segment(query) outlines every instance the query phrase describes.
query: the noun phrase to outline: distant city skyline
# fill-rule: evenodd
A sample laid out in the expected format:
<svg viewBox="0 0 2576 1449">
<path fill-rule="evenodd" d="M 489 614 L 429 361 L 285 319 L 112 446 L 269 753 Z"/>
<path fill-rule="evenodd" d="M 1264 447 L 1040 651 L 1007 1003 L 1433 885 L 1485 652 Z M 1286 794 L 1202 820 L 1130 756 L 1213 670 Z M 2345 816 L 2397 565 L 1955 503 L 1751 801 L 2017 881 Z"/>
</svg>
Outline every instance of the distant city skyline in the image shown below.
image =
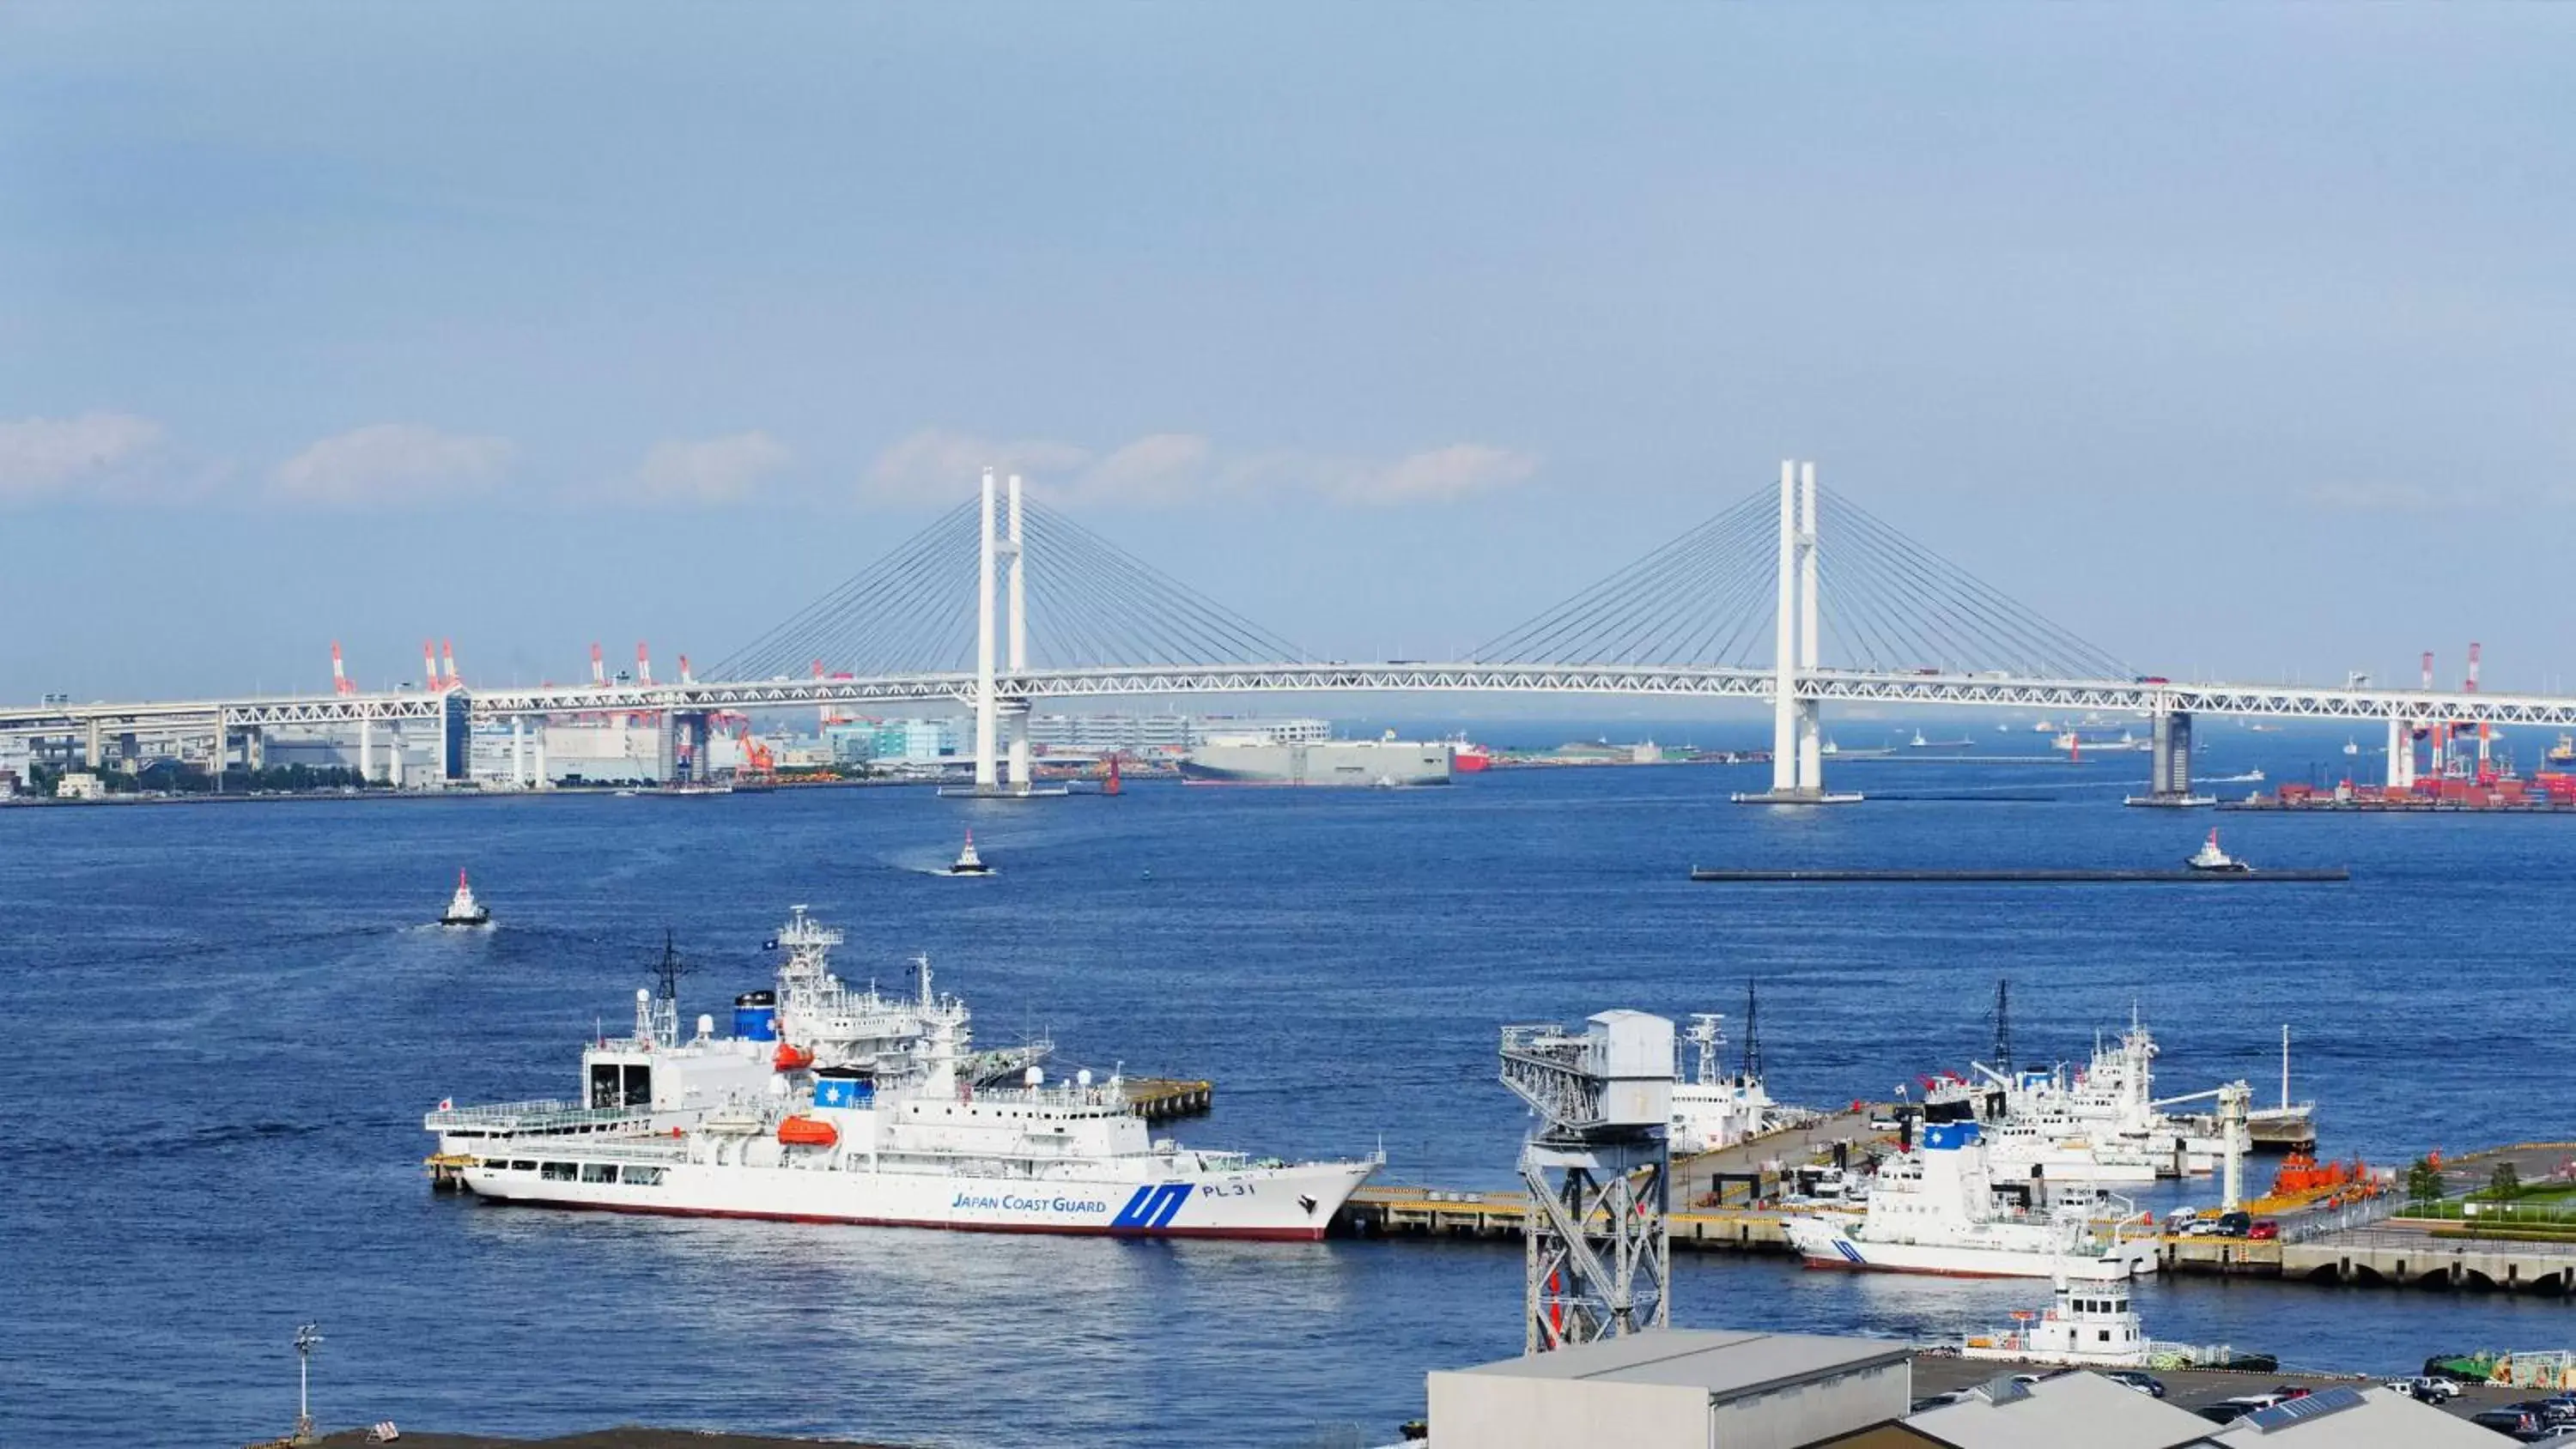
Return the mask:
<svg viewBox="0 0 2576 1449">
<path fill-rule="evenodd" d="M 2490 689 L 2576 689 L 2561 579 L 2576 538 L 2576 136 L 2565 123 L 2566 8 L 1724 8 L 1594 13 L 1410 7 L 1339 27 L 1304 9 L 690 7 L 319 9 L 253 2 L 226 6 L 21 4 L 0 19 L 0 558 L 0 701 L 326 689 L 332 640 L 367 687 L 417 679 L 420 641 L 452 638 L 468 681 L 583 678 L 589 645 L 707 667 L 918 529 L 998 465 L 1130 552 L 1328 658 L 1452 658 L 1766 485 L 1782 457 L 1816 458 L 1827 484 L 2104 651 L 2173 677 L 2412 681 L 2423 648 L 2451 684 L 2480 640 Z"/>
</svg>

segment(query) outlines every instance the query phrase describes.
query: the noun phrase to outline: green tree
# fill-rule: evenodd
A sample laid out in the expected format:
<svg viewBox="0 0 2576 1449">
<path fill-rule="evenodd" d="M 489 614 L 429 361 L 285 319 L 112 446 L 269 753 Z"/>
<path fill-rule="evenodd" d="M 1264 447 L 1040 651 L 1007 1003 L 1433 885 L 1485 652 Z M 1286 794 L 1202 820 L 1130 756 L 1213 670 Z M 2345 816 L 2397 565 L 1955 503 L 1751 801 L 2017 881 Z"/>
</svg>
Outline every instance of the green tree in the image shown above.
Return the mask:
<svg viewBox="0 0 2576 1449">
<path fill-rule="evenodd" d="M 2522 1187 L 2518 1172 L 2512 1161 L 2500 1161 L 2491 1172 L 2488 1192 L 2491 1197 L 2501 1200 L 2509 1200 L 2519 1195 Z"/>
<path fill-rule="evenodd" d="M 2437 1201 L 2444 1195 L 2443 1179 L 2439 1170 L 2426 1158 L 2419 1157 L 2406 1171 L 2406 1189 L 2409 1200 L 2415 1203 L 2429 1203 Z"/>
</svg>

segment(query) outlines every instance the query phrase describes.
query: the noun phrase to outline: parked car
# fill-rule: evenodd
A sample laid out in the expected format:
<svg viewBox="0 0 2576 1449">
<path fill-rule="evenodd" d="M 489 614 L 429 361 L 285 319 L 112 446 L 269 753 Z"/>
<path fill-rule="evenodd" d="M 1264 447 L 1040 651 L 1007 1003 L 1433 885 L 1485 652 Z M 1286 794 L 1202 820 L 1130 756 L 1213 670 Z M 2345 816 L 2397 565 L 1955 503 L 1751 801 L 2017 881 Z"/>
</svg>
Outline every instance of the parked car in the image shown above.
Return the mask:
<svg viewBox="0 0 2576 1449">
<path fill-rule="evenodd" d="M 2420 1376 L 2390 1380 L 2385 1386 L 2395 1392 L 2405 1394 L 2420 1402 L 2437 1405 L 2446 1403 L 2460 1392 L 2460 1386 L 2452 1380 L 2436 1377 Z"/>
<path fill-rule="evenodd" d="M 2219 1235 L 2233 1237 L 2244 1237 L 2250 1232 L 2253 1221 L 2250 1214 L 2242 1211 L 2220 1213 L 2214 1221 Z"/>
<path fill-rule="evenodd" d="M 2231 1400 L 2203 1407 L 2195 1411 L 2201 1417 L 2214 1423 L 2228 1424 L 2258 1411 L 2257 1406 L 2239 1401 Z"/>
<path fill-rule="evenodd" d="M 2481 1411 L 2470 1416 L 2470 1423 L 2528 1442 L 2542 1432 L 2543 1427 L 2537 1415 L 2519 1408 L 2501 1408 Z"/>
<path fill-rule="evenodd" d="M 2533 1413 L 2544 1427 L 2576 1422 L 2576 1402 L 2562 1397 L 2557 1398 L 2519 1401 L 2505 1407 Z"/>
<path fill-rule="evenodd" d="M 2161 1381 L 2146 1373 L 2135 1370 L 2111 1370 L 2104 1375 L 2116 1382 L 2160 1400 L 2166 1396 L 2166 1387 Z"/>
<path fill-rule="evenodd" d="M 2247 1234 L 2248 1240 L 2263 1241 L 2277 1241 L 2281 1232 L 2278 1222 L 2269 1218 L 2251 1222 Z"/>
</svg>

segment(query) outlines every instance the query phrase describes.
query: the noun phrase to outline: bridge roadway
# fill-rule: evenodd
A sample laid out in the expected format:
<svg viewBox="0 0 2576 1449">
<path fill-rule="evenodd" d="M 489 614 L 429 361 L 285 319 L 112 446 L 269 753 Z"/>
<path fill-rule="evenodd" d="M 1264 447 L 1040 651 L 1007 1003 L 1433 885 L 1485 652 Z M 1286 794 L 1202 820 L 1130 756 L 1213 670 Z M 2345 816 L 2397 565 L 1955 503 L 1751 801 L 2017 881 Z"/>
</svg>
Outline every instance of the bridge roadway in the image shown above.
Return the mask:
<svg viewBox="0 0 2576 1449">
<path fill-rule="evenodd" d="M 227 728 L 437 719 L 446 713 L 450 694 L 462 694 L 468 715 L 478 721 L 606 712 L 694 713 L 805 706 L 974 701 L 979 681 L 971 671 L 856 678 L 490 688 L 0 707 L 0 735 L 76 735 L 97 727 L 140 731 Z M 2294 685 L 2020 678 L 1996 674 L 1892 673 L 1816 669 L 1799 673 L 1792 688 L 1797 699 L 1961 707 L 2266 716 L 2328 720 L 2483 723 L 2576 729 L 2576 696 Z M 1778 673 L 1741 667 L 1381 662 L 1229 665 L 1108 666 L 1021 671 L 997 676 L 996 694 L 1012 703 L 1093 698 L 1270 693 L 1528 693 L 1772 700 Z"/>
</svg>

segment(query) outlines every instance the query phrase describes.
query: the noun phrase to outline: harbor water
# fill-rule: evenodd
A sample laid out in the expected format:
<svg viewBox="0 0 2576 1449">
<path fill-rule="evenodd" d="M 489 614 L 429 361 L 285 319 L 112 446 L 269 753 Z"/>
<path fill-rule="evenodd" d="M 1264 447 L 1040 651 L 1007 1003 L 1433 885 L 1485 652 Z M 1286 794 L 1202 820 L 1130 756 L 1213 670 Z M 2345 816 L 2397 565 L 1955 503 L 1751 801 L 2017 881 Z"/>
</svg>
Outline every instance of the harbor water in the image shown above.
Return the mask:
<svg viewBox="0 0 2576 1449">
<path fill-rule="evenodd" d="M 2142 754 L 2063 767 L 1854 760 L 1830 765 L 1836 787 L 1920 798 L 1805 811 L 1730 806 L 1760 766 L 1502 770 L 1419 791 L 1224 790 L 1131 781 L 1122 797 L 969 803 L 907 788 L 760 795 L 0 810 L 0 1015 L 16 1038 L 0 1087 L 0 1444 L 246 1442 L 292 1422 L 295 1324 L 322 1322 L 313 1396 L 322 1421 L 531 1433 L 641 1422 L 952 1445 L 1353 1442 L 1421 1413 L 1423 1372 L 1517 1352 L 1520 1257 L 1511 1244 L 1130 1242 L 618 1217 L 497 1208 L 428 1191 L 419 1114 L 436 1104 L 571 1094 L 581 1041 L 625 1024 L 669 926 L 689 960 L 684 1021 L 768 979 L 762 943 L 797 901 L 851 934 L 836 967 L 898 985 L 917 950 L 974 1006 L 982 1040 L 1051 1032 L 1059 1065 L 1216 1080 L 1215 1112 L 1166 1129 L 1183 1140 L 1294 1157 L 1388 1153 L 1381 1181 L 1507 1187 L 1524 1118 L 1493 1078 L 1496 1027 L 1611 1008 L 1738 1013 L 1754 980 L 1773 1095 L 1837 1105 L 1985 1055 L 1996 978 L 2010 977 L 2021 1058 L 2079 1058 L 2135 1010 L 2158 1032 L 2160 1094 L 2246 1077 L 2271 1101 L 2281 1023 L 2295 1026 L 2296 1094 L 2316 1097 L 2325 1152 L 2399 1164 L 2426 1149 L 2576 1137 L 2576 1084 L 2555 1066 L 2576 1014 L 2563 980 L 2576 823 L 2548 817 L 2221 816 L 2227 849 L 2260 865 L 2352 867 L 2352 882 L 2261 891 L 1965 884 L 1694 886 L 1688 867 L 2165 867 L 2195 847 L 2213 816 L 2118 807 L 2146 767 Z M 2149 1284 L 2137 1299 L 2154 1336 L 2275 1352 L 2286 1365 L 2398 1371 L 2437 1351 L 2576 1345 L 2576 1310 L 2563 1302 L 2203 1279 Z M 1809 1273 L 1786 1261 L 1690 1255 L 1675 1262 L 1677 1323 L 1930 1337 L 1994 1325 L 2046 1287 Z M 2216 730 L 2206 768 L 2293 773 L 2332 744 Z M 461 865 L 499 924 L 479 933 L 430 927 Z M 942 876 L 968 824 L 995 877 Z"/>
</svg>

